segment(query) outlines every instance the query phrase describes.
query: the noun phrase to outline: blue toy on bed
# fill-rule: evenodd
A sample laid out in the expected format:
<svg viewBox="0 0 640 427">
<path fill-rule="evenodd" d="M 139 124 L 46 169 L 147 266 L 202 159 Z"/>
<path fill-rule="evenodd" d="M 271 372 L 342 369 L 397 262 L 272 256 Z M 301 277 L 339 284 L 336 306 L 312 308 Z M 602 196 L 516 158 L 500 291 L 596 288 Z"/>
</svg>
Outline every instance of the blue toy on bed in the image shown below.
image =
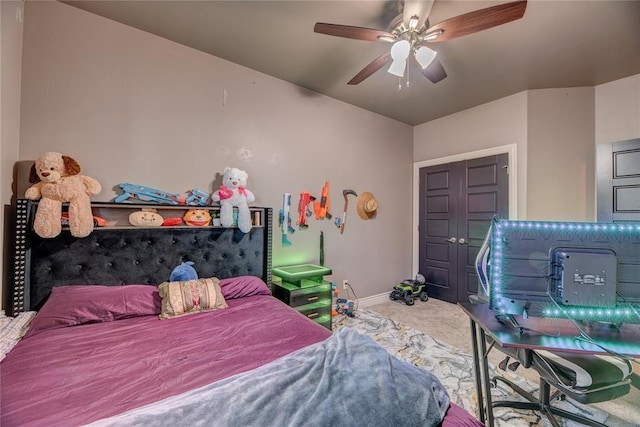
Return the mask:
<svg viewBox="0 0 640 427">
<path fill-rule="evenodd" d="M 169 280 L 172 282 L 181 281 L 185 281 L 198 279 L 198 275 L 194 267 L 193 268 L 194 263 L 190 261 L 182 263 L 173 269 L 173 271 L 171 272 Z"/>
</svg>

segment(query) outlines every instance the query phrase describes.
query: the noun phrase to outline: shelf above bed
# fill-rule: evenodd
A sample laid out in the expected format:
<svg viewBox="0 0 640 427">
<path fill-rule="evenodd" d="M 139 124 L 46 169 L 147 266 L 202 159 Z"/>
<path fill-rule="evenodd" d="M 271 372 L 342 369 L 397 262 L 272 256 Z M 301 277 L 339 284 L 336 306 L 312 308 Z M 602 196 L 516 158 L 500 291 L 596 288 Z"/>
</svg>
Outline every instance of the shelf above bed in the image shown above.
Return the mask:
<svg viewBox="0 0 640 427">
<path fill-rule="evenodd" d="M 96 230 L 113 227 L 122 228 L 126 228 L 137 227 L 130 224 L 129 219 L 129 214 L 146 209 L 153 209 L 166 220 L 170 218 L 178 218 L 182 219 L 188 210 L 204 210 L 208 212 L 213 219 L 211 224 L 203 227 L 216 228 L 222 228 L 218 221 L 220 210 L 219 206 L 170 205 L 143 203 L 123 203 L 101 202 L 92 202 L 92 211 L 95 216 L 105 220 L 107 225 L 102 226 L 97 224 Z M 264 208 L 260 207 L 250 207 L 252 222 L 252 227 L 263 227 L 265 222 L 264 213 Z M 170 225 L 165 227 L 182 227 L 189 228 L 194 227 L 183 223 L 179 225 Z M 234 212 L 237 212 L 237 208 L 234 208 Z"/>
</svg>

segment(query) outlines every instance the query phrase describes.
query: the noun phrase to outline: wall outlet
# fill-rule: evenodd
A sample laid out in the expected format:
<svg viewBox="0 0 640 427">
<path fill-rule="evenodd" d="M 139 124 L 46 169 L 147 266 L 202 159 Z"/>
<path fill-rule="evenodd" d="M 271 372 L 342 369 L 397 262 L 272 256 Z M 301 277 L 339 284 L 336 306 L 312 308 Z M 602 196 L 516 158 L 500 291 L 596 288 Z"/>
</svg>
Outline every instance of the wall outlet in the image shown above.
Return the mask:
<svg viewBox="0 0 640 427">
<path fill-rule="evenodd" d="M 346 279 L 342 281 L 342 288 L 344 289 L 348 289 L 348 280 Z"/>
</svg>

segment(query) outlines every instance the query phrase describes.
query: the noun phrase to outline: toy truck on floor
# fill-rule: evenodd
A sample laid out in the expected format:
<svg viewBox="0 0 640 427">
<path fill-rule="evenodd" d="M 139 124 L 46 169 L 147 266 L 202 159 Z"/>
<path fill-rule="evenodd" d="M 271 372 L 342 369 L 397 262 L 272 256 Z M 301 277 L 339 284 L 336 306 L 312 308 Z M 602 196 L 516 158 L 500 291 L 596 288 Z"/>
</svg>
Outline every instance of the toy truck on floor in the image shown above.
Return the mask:
<svg viewBox="0 0 640 427">
<path fill-rule="evenodd" d="M 423 302 L 428 300 L 428 295 L 426 289 L 426 278 L 421 274 L 417 274 L 415 279 L 411 280 L 412 279 L 405 280 L 401 283 L 395 286 L 394 287 L 390 294 L 390 300 L 396 300 L 403 301 L 410 306 L 414 304 L 416 296 Z"/>
</svg>

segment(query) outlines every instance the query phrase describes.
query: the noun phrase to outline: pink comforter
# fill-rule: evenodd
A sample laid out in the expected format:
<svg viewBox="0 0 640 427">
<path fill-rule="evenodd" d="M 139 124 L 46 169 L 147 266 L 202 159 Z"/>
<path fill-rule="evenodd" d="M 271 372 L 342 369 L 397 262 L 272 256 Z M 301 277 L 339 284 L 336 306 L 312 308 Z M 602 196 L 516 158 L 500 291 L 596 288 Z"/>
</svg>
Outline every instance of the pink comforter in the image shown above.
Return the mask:
<svg viewBox="0 0 640 427">
<path fill-rule="evenodd" d="M 0 365 L 1 380 L 0 424 L 4 427 L 31 425 L 36 426 L 81 425 L 168 397 L 262 365 L 293 351 L 329 337 L 330 331 L 314 323 L 271 296 L 258 295 L 249 297 L 227 300 L 229 307 L 222 310 L 196 314 L 161 321 L 155 316 L 145 316 L 103 323 L 88 324 L 46 331 L 24 339 L 10 352 Z"/>
<path fill-rule="evenodd" d="M 271 296 L 256 295 L 248 297 L 227 300 L 229 307 L 222 310 L 191 315 L 161 321 L 155 316 L 144 316 L 103 323 L 95 323 L 50 330 L 23 339 L 0 364 L 0 423 L 3 427 L 22 426 L 76 426 L 114 415 L 255 368 L 329 336 L 330 331 L 314 323 Z M 453 402 L 443 422 L 442 427 L 483 425 Z"/>
</svg>

